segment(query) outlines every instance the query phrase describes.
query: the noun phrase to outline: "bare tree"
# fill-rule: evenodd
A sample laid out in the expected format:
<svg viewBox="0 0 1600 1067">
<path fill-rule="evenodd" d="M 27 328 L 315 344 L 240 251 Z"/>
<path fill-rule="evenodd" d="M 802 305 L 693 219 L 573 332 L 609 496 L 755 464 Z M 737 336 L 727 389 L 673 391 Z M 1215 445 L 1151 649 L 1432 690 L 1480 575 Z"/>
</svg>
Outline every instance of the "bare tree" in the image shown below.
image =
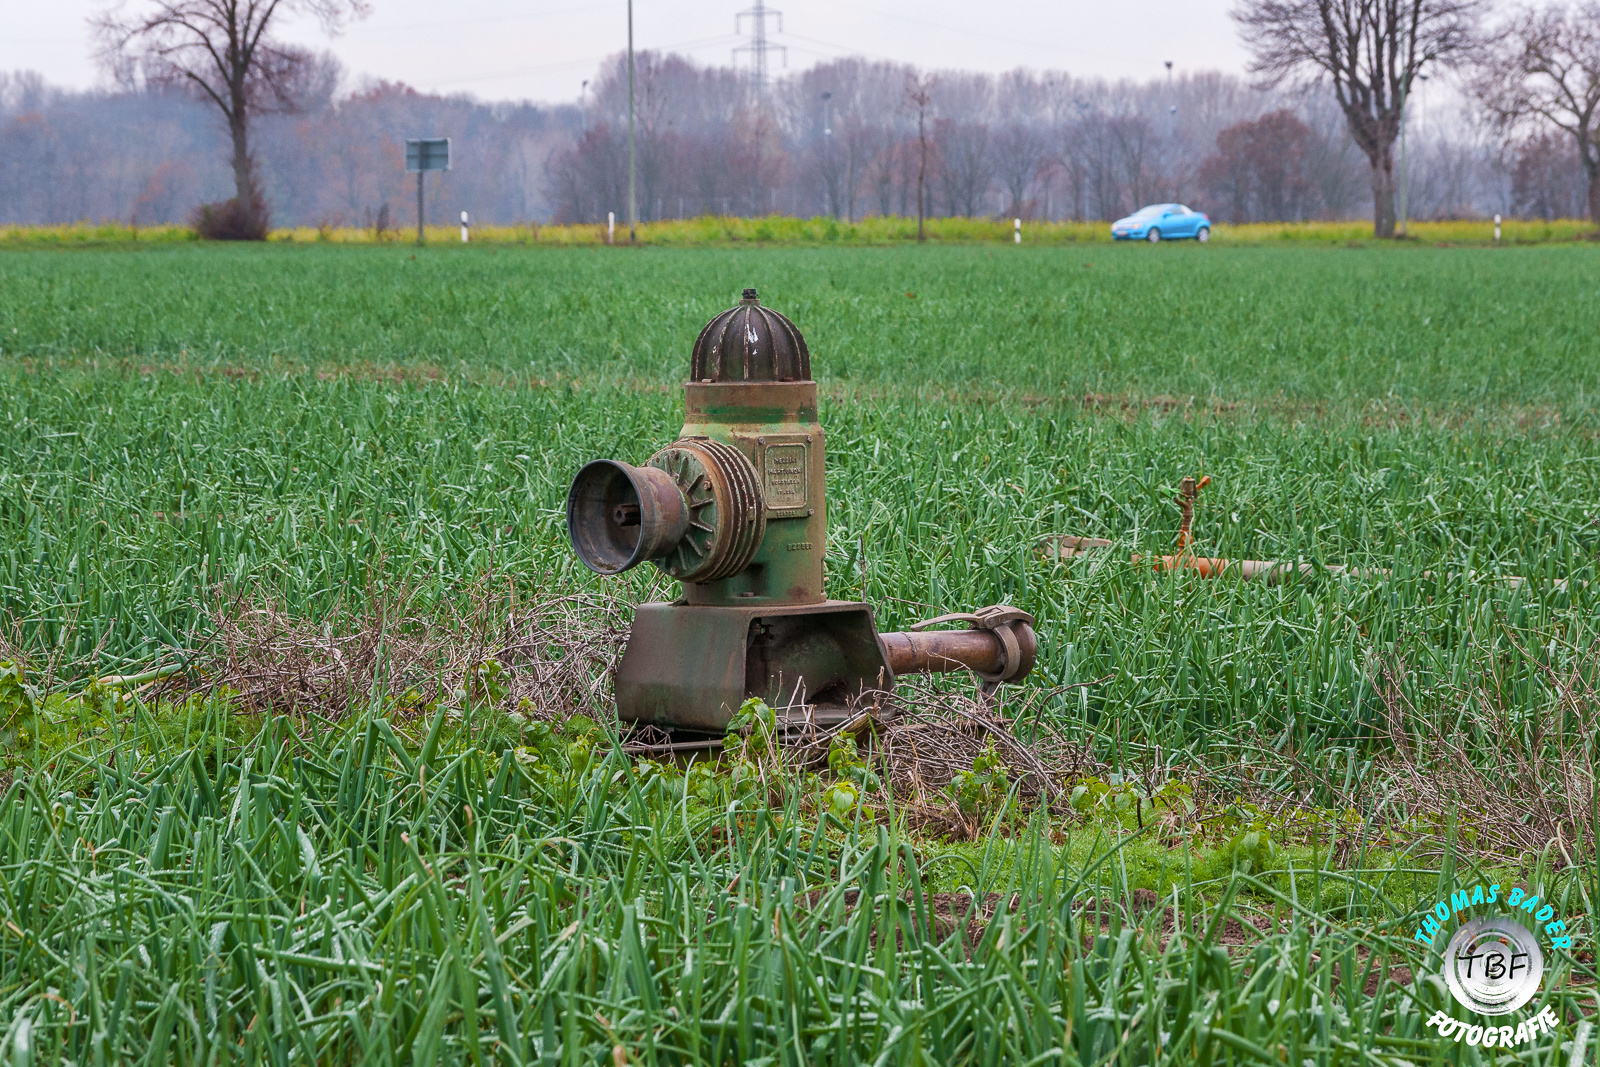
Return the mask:
<svg viewBox="0 0 1600 1067">
<path fill-rule="evenodd" d="M 960 123 L 946 118 L 936 121 L 933 138 L 940 162 L 939 177 L 944 196 L 946 213 L 953 216 L 974 217 L 979 214 L 981 205 L 992 181 L 990 162 L 990 130 L 983 123 Z"/>
<path fill-rule="evenodd" d="M 1308 149 L 1315 135 L 1290 109 L 1279 109 L 1255 120 L 1238 123 L 1220 132 L 1216 140 L 1217 151 L 1203 162 L 1198 173 L 1199 186 L 1228 214 L 1228 222 L 1299 221 L 1308 216 L 1315 187 L 1307 166 Z"/>
<path fill-rule="evenodd" d="M 1115 219 L 1124 212 L 1125 204 L 1118 160 L 1119 145 L 1113 120 L 1097 110 L 1086 110 L 1065 136 L 1064 149 L 1072 167 L 1075 198 L 1081 197 L 1081 202 L 1075 204 L 1075 213 L 1081 218 Z"/>
<path fill-rule="evenodd" d="M 245 212 L 254 212 L 258 197 L 252 172 L 249 133 L 252 116 L 265 110 L 292 110 L 304 94 L 306 74 L 316 73 L 317 61 L 307 50 L 277 40 L 271 33 L 276 18 L 300 11 L 318 17 L 326 33 L 337 33 L 348 19 L 365 16 L 367 0 L 140 0 L 129 11 L 120 3 L 93 19 L 102 61 L 126 81 L 138 70 L 149 80 L 187 86 L 220 108 L 229 130 L 237 203 Z"/>
<path fill-rule="evenodd" d="M 1001 179 L 1010 195 L 1012 216 L 1019 217 L 1024 216 L 1027 189 L 1039 171 L 1046 152 L 1046 143 L 1042 135 L 1030 126 L 1016 121 L 1005 126 L 994 138 L 993 149 Z"/>
<path fill-rule="evenodd" d="M 862 173 L 877 151 L 883 139 L 883 132 L 879 127 L 865 127 L 857 116 L 849 116 L 845 121 L 844 143 L 846 160 L 844 186 L 846 221 L 854 222 L 857 216 L 857 197 Z"/>
<path fill-rule="evenodd" d="M 1517 215 L 1551 220 L 1581 213 L 1586 207 L 1586 191 L 1578 180 L 1581 173 L 1570 139 L 1550 132 L 1543 132 L 1520 145 L 1515 155 L 1511 179 L 1511 208 Z"/>
<path fill-rule="evenodd" d="M 1600 2 L 1590 0 L 1578 5 L 1554 4 L 1541 10 L 1524 9 L 1490 38 L 1494 43 L 1485 50 L 1473 84 L 1475 94 L 1502 131 L 1509 133 L 1523 126 L 1552 126 L 1570 135 L 1587 179 L 1587 206 L 1591 219 L 1600 222 Z"/>
<path fill-rule="evenodd" d="M 813 143 L 812 150 L 815 160 L 815 170 L 821 180 L 825 211 L 828 216 L 837 217 L 841 214 L 841 204 L 844 199 L 847 160 L 835 152 L 835 140 L 831 126 L 824 129 L 823 134 Z"/>
<path fill-rule="evenodd" d="M 926 76 L 908 75 L 905 92 L 907 103 L 915 106 L 917 114 L 919 153 L 919 162 L 917 176 L 918 242 L 925 242 L 925 192 L 928 144 L 925 119 L 928 106 L 931 100 L 931 79 Z"/>
<path fill-rule="evenodd" d="M 1421 69 L 1428 63 L 1451 64 L 1466 57 L 1473 45 L 1481 0 L 1241 0 L 1232 13 L 1254 58 L 1251 69 L 1272 86 L 1292 77 L 1324 78 L 1330 80 L 1351 136 L 1367 157 L 1371 168 L 1375 236 L 1392 237 L 1395 229 L 1395 184 L 1393 148 L 1399 133 L 1406 99 Z"/>
<path fill-rule="evenodd" d="M 1148 161 L 1156 142 L 1156 135 L 1149 122 L 1143 116 L 1123 115 L 1110 119 L 1109 126 L 1116 148 L 1116 157 L 1121 166 L 1125 187 L 1131 194 L 1133 206 L 1138 207 L 1147 203 L 1154 184 L 1158 184 Z"/>
<path fill-rule="evenodd" d="M 1288 100 L 1298 116 L 1311 127 L 1314 136 L 1308 147 L 1307 166 L 1317 186 L 1315 199 L 1320 202 L 1325 218 L 1346 218 L 1359 213 L 1359 203 L 1363 196 L 1362 188 L 1371 172 L 1363 156 L 1347 133 L 1347 123 L 1341 110 L 1331 96 L 1312 91 L 1314 86 Z"/>
</svg>

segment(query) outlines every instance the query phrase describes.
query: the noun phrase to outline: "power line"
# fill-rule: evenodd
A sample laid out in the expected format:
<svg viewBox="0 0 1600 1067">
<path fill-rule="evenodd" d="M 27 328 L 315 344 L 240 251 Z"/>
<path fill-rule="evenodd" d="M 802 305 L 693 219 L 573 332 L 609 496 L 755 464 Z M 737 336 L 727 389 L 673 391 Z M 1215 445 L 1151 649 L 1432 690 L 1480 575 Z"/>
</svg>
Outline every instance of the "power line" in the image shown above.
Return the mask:
<svg viewBox="0 0 1600 1067">
<path fill-rule="evenodd" d="M 752 20 L 751 43 L 734 48 L 733 53 L 736 63 L 741 53 L 750 53 L 758 96 L 765 94 L 768 74 L 768 51 L 783 52 L 785 67 L 787 63 L 787 47 L 770 44 L 767 36 L 766 19 L 770 16 L 777 18 L 778 32 L 783 33 L 782 12 L 765 7 L 764 0 L 755 0 L 753 7 L 736 14 L 736 33 L 740 32 L 742 20 L 748 17 Z"/>
<path fill-rule="evenodd" d="M 358 24 L 346 27 L 343 31 L 344 36 L 354 37 L 391 32 L 427 29 L 457 28 L 461 26 L 535 20 L 577 14 L 589 14 L 610 9 L 612 4 L 606 3 L 572 7 L 549 11 L 445 21 L 387 24 Z"/>
<path fill-rule="evenodd" d="M 857 46 L 841 44 L 795 33 L 791 31 L 784 31 L 786 37 L 792 40 L 805 41 L 832 49 L 847 56 L 855 56 L 890 62 L 905 62 L 894 57 L 862 49 Z M 798 50 L 827 58 L 840 58 L 839 55 L 821 52 L 798 45 L 792 45 Z"/>
<path fill-rule="evenodd" d="M 543 72 L 601 62 L 617 53 L 608 53 L 530 66 L 493 71 L 464 76 L 427 79 L 424 84 L 432 85 L 461 84 Z M 680 49 L 692 49 L 698 46 L 709 46 L 730 40 L 730 35 L 718 35 L 711 37 L 694 39 L 655 46 L 652 51 L 668 52 Z"/>
<path fill-rule="evenodd" d="M 823 0 L 830 6 L 849 9 L 852 13 L 863 14 L 881 19 L 898 21 L 931 29 L 959 35 L 964 38 L 973 37 L 983 38 L 1002 43 L 1056 53 L 1063 53 L 1103 59 L 1114 59 L 1131 63 L 1142 61 L 1135 57 L 1120 53 L 1069 47 L 1038 38 L 1023 38 L 994 33 L 973 27 L 956 27 L 894 12 L 862 7 L 858 2 L 842 3 L 835 0 Z"/>
</svg>

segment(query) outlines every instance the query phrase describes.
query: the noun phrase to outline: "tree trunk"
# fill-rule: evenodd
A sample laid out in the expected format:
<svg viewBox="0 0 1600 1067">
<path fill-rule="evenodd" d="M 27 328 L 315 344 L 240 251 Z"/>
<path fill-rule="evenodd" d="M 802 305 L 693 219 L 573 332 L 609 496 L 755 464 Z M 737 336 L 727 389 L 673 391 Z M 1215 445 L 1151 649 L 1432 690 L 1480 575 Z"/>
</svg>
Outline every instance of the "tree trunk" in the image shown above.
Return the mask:
<svg viewBox="0 0 1600 1067">
<path fill-rule="evenodd" d="M 1395 236 L 1396 221 L 1394 165 L 1391 152 L 1384 148 L 1371 160 L 1372 170 L 1371 180 L 1374 203 L 1374 236 L 1378 238 L 1391 238 Z"/>
<path fill-rule="evenodd" d="M 253 204 L 253 183 L 250 167 L 248 140 L 247 118 L 242 108 L 229 115 L 229 122 L 232 145 L 232 162 L 236 188 L 236 196 L 241 206 L 249 210 Z"/>
<path fill-rule="evenodd" d="M 925 232 L 924 228 L 925 210 L 924 190 L 926 166 L 926 139 L 922 112 L 919 109 L 919 133 L 920 157 L 917 186 L 918 228 L 918 242 L 925 242 Z"/>
</svg>

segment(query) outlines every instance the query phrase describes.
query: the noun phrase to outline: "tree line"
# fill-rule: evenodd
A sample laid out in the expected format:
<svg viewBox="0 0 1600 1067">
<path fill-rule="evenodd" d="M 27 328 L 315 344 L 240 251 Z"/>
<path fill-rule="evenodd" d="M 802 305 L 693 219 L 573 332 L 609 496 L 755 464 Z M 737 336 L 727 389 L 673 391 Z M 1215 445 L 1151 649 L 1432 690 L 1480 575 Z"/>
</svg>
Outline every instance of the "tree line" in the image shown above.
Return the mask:
<svg viewBox="0 0 1600 1067">
<path fill-rule="evenodd" d="M 548 219 L 545 166 L 552 153 L 571 142 L 581 126 L 577 107 L 486 102 L 421 93 L 398 83 L 370 82 L 336 93 L 326 79 L 308 92 L 294 112 L 263 115 L 253 124 L 250 180 L 272 225 L 398 229 L 414 222 L 415 184 L 404 168 L 404 140 L 419 136 L 452 136 L 453 170 L 430 177 L 426 187 L 429 219 L 445 223 L 463 209 L 488 222 Z M 44 224 L 109 219 L 143 225 L 190 222 L 197 205 L 237 195 L 227 130 L 204 104 L 169 86 L 75 92 L 52 88 L 35 75 L 0 75 L 0 223 Z M 337 75 L 336 65 L 327 65 L 324 75 Z"/>
<path fill-rule="evenodd" d="M 1021 69 L 999 76 L 855 59 L 832 61 L 762 87 L 743 71 L 649 51 L 633 58 L 633 201 L 642 220 L 706 214 L 941 215 L 1111 219 L 1149 202 L 1184 201 L 1226 222 L 1372 216 L 1377 234 L 1393 234 L 1398 217 L 1600 215 L 1600 0 L 1511 8 L 1474 0 L 1242 0 L 1233 13 L 1253 60 L 1249 78 L 1210 73 L 1113 82 Z M 87 93 L 53 90 L 35 75 L 0 75 L 0 222 L 52 222 L 111 217 L 154 223 L 187 219 L 201 202 L 226 196 L 235 218 L 252 232 L 277 224 L 398 226 L 414 214 L 403 166 L 403 140 L 418 136 L 451 136 L 456 165 L 430 189 L 441 215 L 462 209 L 487 222 L 626 220 L 629 202 L 627 57 L 609 59 L 577 104 L 488 103 L 369 81 L 351 91 L 332 57 L 277 41 L 262 12 L 305 9 L 332 31 L 366 12 L 359 0 L 284 0 L 264 7 L 237 0 L 143 0 L 98 21 L 101 55 L 115 87 Z"/>
<path fill-rule="evenodd" d="M 773 211 L 854 219 L 873 214 L 917 215 L 919 174 L 929 215 L 1021 217 L 1027 219 L 1113 219 L 1149 202 L 1186 201 L 1227 222 L 1350 217 L 1366 211 L 1365 165 L 1336 108 L 1318 93 L 1292 88 L 1261 89 L 1236 76 L 1214 73 L 1116 82 L 1020 69 L 1001 76 L 962 72 L 926 73 L 907 65 L 847 59 L 821 64 L 757 94 L 752 84 L 727 69 L 700 67 L 679 56 L 641 53 L 635 59 L 635 193 L 641 220 L 713 213 L 749 215 Z M 621 56 L 607 65 L 593 85 L 580 137 L 553 156 L 548 167 L 551 210 L 563 221 L 601 221 L 611 211 L 624 218 L 627 204 L 627 70 Z M 1412 147 L 1412 197 L 1418 217 L 1511 213 L 1513 163 L 1482 132 L 1453 122 L 1434 122 Z M 925 89 L 926 104 L 918 106 L 912 94 Z"/>
</svg>

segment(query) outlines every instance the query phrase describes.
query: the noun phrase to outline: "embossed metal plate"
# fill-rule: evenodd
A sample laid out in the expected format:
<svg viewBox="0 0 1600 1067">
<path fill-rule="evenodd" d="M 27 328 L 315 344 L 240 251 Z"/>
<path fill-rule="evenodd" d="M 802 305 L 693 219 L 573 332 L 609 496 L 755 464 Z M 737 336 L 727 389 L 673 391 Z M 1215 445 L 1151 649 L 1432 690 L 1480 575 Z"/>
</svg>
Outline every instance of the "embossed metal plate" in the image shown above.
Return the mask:
<svg viewBox="0 0 1600 1067">
<path fill-rule="evenodd" d="M 760 443 L 759 467 L 761 472 L 764 497 L 769 514 L 774 517 L 787 517 L 806 514 L 811 506 L 809 498 L 810 440 L 806 435 L 765 436 Z"/>
</svg>

